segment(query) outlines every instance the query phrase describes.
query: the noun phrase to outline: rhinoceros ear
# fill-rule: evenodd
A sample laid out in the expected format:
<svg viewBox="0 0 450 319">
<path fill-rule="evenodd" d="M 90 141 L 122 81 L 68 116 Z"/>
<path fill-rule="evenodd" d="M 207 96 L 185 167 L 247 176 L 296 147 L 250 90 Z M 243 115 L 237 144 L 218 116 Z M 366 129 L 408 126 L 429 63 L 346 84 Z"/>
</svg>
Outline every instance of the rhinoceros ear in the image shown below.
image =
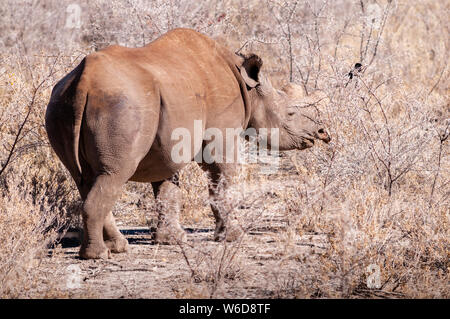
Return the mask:
<svg viewBox="0 0 450 319">
<path fill-rule="evenodd" d="M 254 54 L 251 54 L 246 56 L 242 55 L 243 60 L 242 64 L 240 68 L 240 73 L 247 86 L 251 88 L 254 88 L 260 84 L 258 79 L 260 70 L 262 66 L 262 61 L 260 57 Z"/>
</svg>

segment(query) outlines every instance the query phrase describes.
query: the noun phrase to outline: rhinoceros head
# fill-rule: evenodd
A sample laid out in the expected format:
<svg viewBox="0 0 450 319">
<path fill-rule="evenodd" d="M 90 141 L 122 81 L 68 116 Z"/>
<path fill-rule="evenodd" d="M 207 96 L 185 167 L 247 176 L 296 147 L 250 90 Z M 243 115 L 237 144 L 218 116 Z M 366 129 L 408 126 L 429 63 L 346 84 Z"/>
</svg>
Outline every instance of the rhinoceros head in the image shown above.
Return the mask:
<svg viewBox="0 0 450 319">
<path fill-rule="evenodd" d="M 269 79 L 261 72 L 262 64 L 261 58 L 254 54 L 245 56 L 241 55 L 242 63 L 239 69 L 242 77 L 245 82 L 247 87 L 252 109 L 249 124 L 249 126 L 257 129 L 266 128 L 279 128 L 279 150 L 304 149 L 313 146 L 316 139 L 320 139 L 327 143 L 331 140 L 320 118 L 320 113 L 317 106 L 326 100 L 326 95 L 318 91 L 306 95 L 303 87 L 294 83 L 289 83 L 280 90 L 273 87 Z"/>
</svg>

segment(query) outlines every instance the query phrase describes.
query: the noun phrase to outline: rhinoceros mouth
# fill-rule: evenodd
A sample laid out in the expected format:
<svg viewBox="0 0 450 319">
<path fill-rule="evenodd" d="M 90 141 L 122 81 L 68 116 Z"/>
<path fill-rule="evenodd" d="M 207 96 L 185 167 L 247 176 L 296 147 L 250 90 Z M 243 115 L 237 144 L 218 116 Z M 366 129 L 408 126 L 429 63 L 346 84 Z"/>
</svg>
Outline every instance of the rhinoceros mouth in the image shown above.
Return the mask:
<svg viewBox="0 0 450 319">
<path fill-rule="evenodd" d="M 306 137 L 305 136 L 304 141 L 305 141 L 307 145 L 313 146 L 315 142 L 314 138 Z"/>
</svg>

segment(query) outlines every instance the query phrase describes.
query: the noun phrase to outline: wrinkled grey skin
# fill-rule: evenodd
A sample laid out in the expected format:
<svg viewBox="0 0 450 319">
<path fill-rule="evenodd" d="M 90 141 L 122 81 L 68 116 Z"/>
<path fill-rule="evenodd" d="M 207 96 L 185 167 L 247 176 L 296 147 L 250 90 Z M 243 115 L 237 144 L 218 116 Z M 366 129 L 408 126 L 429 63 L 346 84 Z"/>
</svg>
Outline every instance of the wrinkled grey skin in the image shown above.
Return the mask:
<svg viewBox="0 0 450 319">
<path fill-rule="evenodd" d="M 175 243 L 185 240 L 185 235 L 178 221 L 181 205 L 181 195 L 177 186 L 172 183 L 174 175 L 186 164 L 173 162 L 170 156 L 172 148 L 177 142 L 170 139 L 173 129 L 183 127 L 191 131 L 193 156 L 209 144 L 193 133 L 194 120 L 202 120 L 204 128 L 219 128 L 225 134 L 225 128 L 280 128 L 280 150 L 311 148 L 316 138 L 328 142 L 330 138 L 318 120 L 314 107 L 305 107 L 314 96 L 305 97 L 302 89 L 292 83 L 280 91 L 274 89 L 262 71 L 262 60 L 255 55 L 238 56 L 204 35 L 188 29 L 175 29 L 142 48 L 128 48 L 113 46 L 89 55 L 54 87 L 46 114 L 46 129 L 52 147 L 72 176 L 84 201 L 82 210 L 84 236 L 80 251 L 81 258 L 109 258 L 111 253 L 127 252 L 128 242 L 117 228 L 111 210 L 124 184 L 128 181 L 152 182 L 159 209 L 159 224 L 155 239 L 162 243 Z M 235 173 L 237 164 L 215 163 L 210 164 L 202 163 L 201 167 L 210 173 L 210 197 L 216 198 L 216 186 L 220 176 L 225 178 L 225 187 Z M 215 240 L 223 240 L 226 229 L 222 213 L 212 206 L 216 223 Z"/>
</svg>

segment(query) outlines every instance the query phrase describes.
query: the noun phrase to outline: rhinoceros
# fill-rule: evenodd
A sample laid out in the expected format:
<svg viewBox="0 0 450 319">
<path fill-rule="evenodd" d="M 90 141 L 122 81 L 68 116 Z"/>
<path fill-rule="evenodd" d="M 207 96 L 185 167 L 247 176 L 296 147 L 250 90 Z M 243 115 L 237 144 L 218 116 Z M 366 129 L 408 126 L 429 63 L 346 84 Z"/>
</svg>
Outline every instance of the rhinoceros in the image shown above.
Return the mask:
<svg viewBox="0 0 450 319">
<path fill-rule="evenodd" d="M 291 83 L 280 90 L 275 89 L 262 70 L 262 59 L 255 54 L 239 54 L 230 51 L 211 38 L 193 30 L 181 28 L 172 30 L 145 46 L 138 48 L 130 48 L 114 45 L 86 56 L 81 63 L 54 86 L 46 112 L 45 125 L 50 143 L 57 155 L 74 179 L 82 199 L 83 238 L 79 253 L 82 259 L 110 258 L 112 253 L 127 252 L 128 241 L 118 230 L 111 210 L 126 181 L 151 182 L 160 208 L 156 240 L 162 243 L 170 243 L 170 239 L 186 239 L 176 216 L 181 208 L 181 195 L 174 176 L 188 163 L 173 160 L 171 153 L 177 141 L 172 138 L 173 129 L 181 127 L 193 132 L 195 121 L 202 124 L 202 129 L 215 128 L 224 131 L 228 128 L 279 129 L 278 147 L 280 151 L 310 148 L 318 138 L 329 143 L 330 137 L 321 123 L 314 106 L 303 103 L 307 99 L 301 86 Z M 219 178 L 230 182 L 237 164 L 217 160 L 209 163 L 200 163 L 201 168 L 208 172 L 210 177 L 209 193 L 213 200 L 217 195 L 217 185 Z M 214 240 L 222 240 L 226 231 L 223 214 L 216 205 L 211 205 L 216 224 Z M 210 143 L 204 136 L 192 134 L 192 158 Z M 178 237 L 167 235 L 177 233 L 183 234 Z"/>
</svg>

